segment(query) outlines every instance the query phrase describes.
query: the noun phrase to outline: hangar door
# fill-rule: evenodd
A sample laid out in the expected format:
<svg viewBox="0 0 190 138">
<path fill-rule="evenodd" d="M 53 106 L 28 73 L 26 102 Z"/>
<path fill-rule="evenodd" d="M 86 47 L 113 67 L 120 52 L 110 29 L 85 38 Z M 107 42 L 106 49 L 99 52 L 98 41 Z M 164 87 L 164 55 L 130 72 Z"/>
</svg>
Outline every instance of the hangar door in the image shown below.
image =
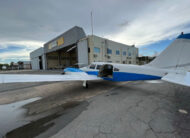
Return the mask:
<svg viewBox="0 0 190 138">
<path fill-rule="evenodd" d="M 78 63 L 82 63 L 86 65 L 88 65 L 88 49 L 87 40 L 85 39 L 86 40 L 79 41 L 77 45 L 77 49 L 78 53 L 77 51 L 78 55 Z"/>
<path fill-rule="evenodd" d="M 48 53 L 47 56 L 47 69 L 63 69 L 67 67 L 72 66 L 77 63 L 77 50 L 76 48 L 72 49 L 70 49 L 74 46 L 68 46 L 68 47 L 60 49 L 60 50 L 53 52 Z"/>
</svg>

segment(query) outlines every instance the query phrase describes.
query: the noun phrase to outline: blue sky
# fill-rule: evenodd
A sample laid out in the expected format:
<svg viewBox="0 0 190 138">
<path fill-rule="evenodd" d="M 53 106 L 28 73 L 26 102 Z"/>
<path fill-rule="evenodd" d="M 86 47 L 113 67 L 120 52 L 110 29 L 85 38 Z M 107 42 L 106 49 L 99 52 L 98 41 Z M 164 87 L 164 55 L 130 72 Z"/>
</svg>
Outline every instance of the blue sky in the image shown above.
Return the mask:
<svg viewBox="0 0 190 138">
<path fill-rule="evenodd" d="M 87 35 L 91 34 L 91 26 L 90 13 L 93 12 L 93 20 L 94 34 L 101 37 L 107 38 L 111 40 L 129 45 L 134 45 L 139 48 L 139 54 L 151 56 L 155 54 L 155 52 L 159 53 L 169 45 L 181 32 L 188 33 L 190 32 L 190 0 L 185 0 L 181 1 L 177 0 L 166 0 L 162 1 L 144 0 L 82 0 L 78 1 L 70 0 L 71 1 L 63 0 L 58 0 L 55 2 L 51 0 L 19 0 L 15 1 L 9 0 L 2 0 L 0 3 L 0 63 L 10 63 L 11 61 L 28 60 L 30 52 L 40 47 L 43 47 L 43 44 L 66 31 L 76 25 L 83 28 Z"/>
<path fill-rule="evenodd" d="M 161 53 L 164 49 L 170 45 L 175 39 L 171 39 L 173 40 L 162 40 L 152 44 L 145 45 L 139 48 L 139 56 L 154 56 L 154 55 L 156 56 Z"/>
<path fill-rule="evenodd" d="M 0 50 L 0 54 L 4 54 L 8 53 L 20 53 L 20 56 L 19 55 L 19 54 L 18 55 L 18 56 L 13 55 L 9 55 L 8 57 L 3 58 L 3 56 L 0 60 L 0 63 L 4 63 L 17 62 L 20 60 L 26 59 L 24 60 L 29 60 L 28 57 L 28 56 L 21 55 L 23 54 L 19 52 L 22 52 L 20 51 L 26 50 L 30 50 L 24 46 L 16 46 L 10 45 L 8 46 L 4 47 L 6 48 L 1 48 Z"/>
<path fill-rule="evenodd" d="M 14 51 L 16 52 L 20 50 L 23 50 L 25 48 L 22 46 L 14 46 L 10 45 L 6 47 L 1 49 L 0 52 L 1 53 L 9 52 Z"/>
</svg>

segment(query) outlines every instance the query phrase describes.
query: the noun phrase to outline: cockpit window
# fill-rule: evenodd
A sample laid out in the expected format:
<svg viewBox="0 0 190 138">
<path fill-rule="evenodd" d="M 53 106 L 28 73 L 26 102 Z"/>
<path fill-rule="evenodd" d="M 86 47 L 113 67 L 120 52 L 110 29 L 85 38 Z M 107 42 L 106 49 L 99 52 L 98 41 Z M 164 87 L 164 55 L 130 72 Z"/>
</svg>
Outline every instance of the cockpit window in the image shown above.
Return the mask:
<svg viewBox="0 0 190 138">
<path fill-rule="evenodd" d="M 114 68 L 114 71 L 119 71 L 119 69 L 118 68 Z"/>
<path fill-rule="evenodd" d="M 95 64 L 91 64 L 89 68 L 91 69 L 95 69 L 96 64 L 95 66 Z"/>
<path fill-rule="evenodd" d="M 102 66 L 103 65 L 97 65 L 96 69 L 99 70 Z"/>
</svg>

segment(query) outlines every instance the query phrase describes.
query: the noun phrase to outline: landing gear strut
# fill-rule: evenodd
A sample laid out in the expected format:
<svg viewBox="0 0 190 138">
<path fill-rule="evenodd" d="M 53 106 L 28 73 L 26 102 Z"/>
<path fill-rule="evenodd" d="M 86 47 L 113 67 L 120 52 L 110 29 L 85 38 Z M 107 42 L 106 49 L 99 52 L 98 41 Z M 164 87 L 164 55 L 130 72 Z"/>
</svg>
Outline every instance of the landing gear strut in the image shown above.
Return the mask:
<svg viewBox="0 0 190 138">
<path fill-rule="evenodd" d="M 83 88 L 88 88 L 88 84 L 87 81 L 83 81 Z"/>
</svg>

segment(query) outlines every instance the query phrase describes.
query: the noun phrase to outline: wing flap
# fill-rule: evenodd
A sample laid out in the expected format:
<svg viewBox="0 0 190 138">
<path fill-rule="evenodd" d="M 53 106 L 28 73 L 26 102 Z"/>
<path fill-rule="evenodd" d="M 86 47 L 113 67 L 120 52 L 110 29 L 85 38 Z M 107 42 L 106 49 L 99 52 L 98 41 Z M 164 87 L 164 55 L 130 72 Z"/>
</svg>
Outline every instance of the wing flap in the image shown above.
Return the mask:
<svg viewBox="0 0 190 138">
<path fill-rule="evenodd" d="M 89 75 L 84 72 L 80 72 L 73 74 L 57 75 L 41 75 L 25 74 L 0 74 L 0 83 L 7 83 L 24 82 L 44 82 L 61 81 L 85 81 L 94 80 L 98 80 L 102 79 L 98 77 L 93 75 Z"/>
<path fill-rule="evenodd" d="M 165 76 L 162 78 L 162 80 L 173 83 L 180 84 L 185 86 L 189 86 L 190 88 L 190 72 L 187 72 L 183 74 L 179 73 L 169 73 Z"/>
</svg>

